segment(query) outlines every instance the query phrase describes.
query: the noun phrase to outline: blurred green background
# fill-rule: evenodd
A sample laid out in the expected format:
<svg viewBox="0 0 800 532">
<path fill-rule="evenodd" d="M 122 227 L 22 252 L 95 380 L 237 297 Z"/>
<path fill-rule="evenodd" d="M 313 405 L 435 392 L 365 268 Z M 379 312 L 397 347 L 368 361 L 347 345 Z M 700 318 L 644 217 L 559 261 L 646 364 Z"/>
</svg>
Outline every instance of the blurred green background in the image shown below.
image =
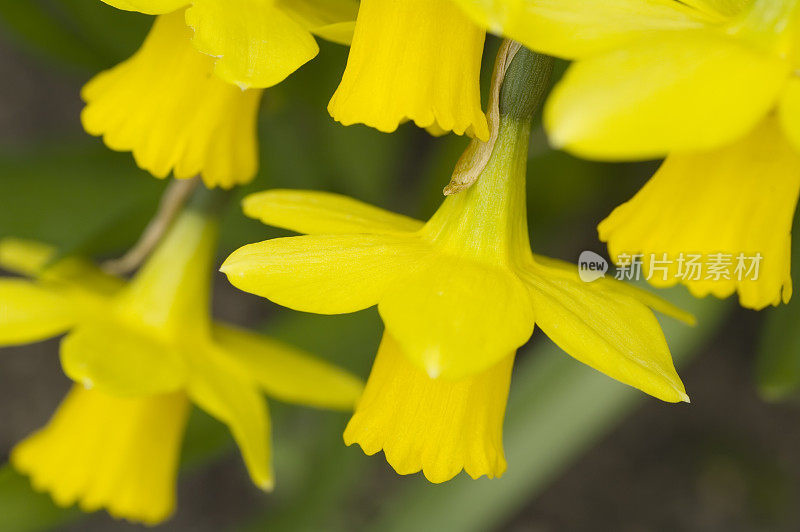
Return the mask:
<svg viewBox="0 0 800 532">
<path fill-rule="evenodd" d="M 800 372 L 800 302 L 758 313 L 741 310 L 730 301 L 693 300 L 680 288 L 663 295 L 697 314 L 700 326 L 691 329 L 667 319 L 662 322 L 693 404 L 667 405 L 606 378 L 570 359 L 538 332 L 521 352 L 514 373 L 504 435 L 509 468 L 503 479 L 471 481 L 463 475 L 444 485 L 431 485 L 418 475 L 399 478 L 380 456 L 367 457 L 357 448 L 345 448 L 340 437 L 348 416 L 273 403 L 277 491 L 266 496 L 251 485 L 228 433 L 211 418 L 195 411 L 186 440 L 177 514 L 158 529 L 184 531 L 239 530 L 674 530 L 800 530 L 800 411 L 795 399 Z M 165 184 L 138 170 L 129 154 L 112 153 L 79 127 L 79 88 L 94 73 L 128 57 L 139 45 L 151 22 L 150 17 L 117 11 L 96 0 L 0 0 L 0 234 L 50 241 L 66 253 L 84 253 L 101 259 L 118 256 L 131 246 L 154 211 Z M 256 181 L 237 194 L 274 187 L 323 189 L 342 193 L 425 219 L 441 201 L 441 191 L 466 140 L 453 136 L 435 139 L 407 124 L 391 136 L 358 126 L 344 128 L 332 121 L 324 110 L 344 67 L 347 49 L 322 42 L 319 57 L 266 94 L 260 116 L 261 170 Z M 584 248 L 606 255 L 596 236 L 595 224 L 643 185 L 658 163 L 604 164 L 582 161 L 549 149 L 540 126 L 532 137 L 528 187 L 531 232 L 536 252 L 574 261 Z M 352 315 L 328 317 L 290 312 L 232 288 L 220 275 L 216 280 L 214 313 L 223 319 L 263 330 L 315 352 L 366 377 L 380 337 L 381 323 L 374 309 Z M 57 364 L 57 339 L 32 346 L 4 349 L 0 355 L 0 456 L 4 463 L 13 444 L 46 421 L 70 385 Z M 102 512 L 92 515 L 55 508 L 46 496 L 34 493 L 23 478 L 6 468 L 0 470 L 0 530 L 128 530 L 135 526 L 114 521 Z M 219 258 L 241 245 L 281 234 L 247 218 L 233 205 L 225 220 Z M 498 41 L 489 39 L 483 75 L 486 82 Z"/>
</svg>

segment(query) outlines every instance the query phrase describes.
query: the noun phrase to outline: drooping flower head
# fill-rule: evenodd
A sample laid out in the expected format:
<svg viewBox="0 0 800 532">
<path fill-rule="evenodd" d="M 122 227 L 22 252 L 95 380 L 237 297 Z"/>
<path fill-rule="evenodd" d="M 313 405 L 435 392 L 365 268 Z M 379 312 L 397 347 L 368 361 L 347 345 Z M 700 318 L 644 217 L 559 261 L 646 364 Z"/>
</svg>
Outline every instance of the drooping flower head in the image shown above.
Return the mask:
<svg viewBox="0 0 800 532">
<path fill-rule="evenodd" d="M 250 195 L 244 202 L 245 213 L 268 224 L 307 234 L 246 245 L 227 258 L 221 269 L 235 286 L 296 310 L 328 314 L 353 312 L 376 304 L 387 329 L 364 396 L 346 432 L 347 443 L 359 442 L 369 455 L 381 449 L 400 474 L 423 470 L 430 480 L 443 482 L 465 468 L 473 477 L 500 475 L 505 468 L 500 433 L 514 352 L 531 337 L 535 323 L 570 355 L 610 376 L 669 402 L 688 399 L 676 373 L 661 330 L 648 306 L 683 318 L 679 311 L 647 293 L 606 278 L 590 284 L 580 281 L 575 266 L 532 254 L 527 229 L 525 179 L 530 123 L 546 84 L 550 60 L 522 50 L 513 61 L 501 95 L 499 133 L 490 159 L 473 187 L 448 197 L 427 224 L 330 193 L 278 190 Z"/>
<path fill-rule="evenodd" d="M 600 238 L 608 242 L 610 255 L 619 263 L 639 254 L 651 283 L 661 286 L 682 282 L 696 295 L 726 297 L 738 291 L 741 305 L 757 309 L 787 301 L 791 295 L 790 258 L 790 230 L 800 188 L 800 78 L 796 75 L 800 53 L 800 4 L 795 0 L 694 0 L 685 2 L 654 0 L 541 2 L 537 0 L 508 1 L 458 0 L 474 18 L 539 50 L 576 60 L 554 90 L 545 109 L 545 122 L 552 144 L 582 156 L 600 159 L 628 159 L 667 158 L 655 176 L 632 200 L 618 208 L 599 226 Z M 685 269 L 687 259 L 696 261 L 692 271 Z M 575 25 L 572 32 L 563 32 L 567 24 Z M 759 272 L 752 270 L 758 260 Z"/>
<path fill-rule="evenodd" d="M 61 363 L 66 374 L 77 382 L 48 425 L 17 445 L 10 456 L 13 466 L 29 475 L 35 488 L 49 492 L 58 504 L 66 506 L 78 502 L 86 512 L 105 507 L 113 516 L 152 524 L 164 520 L 174 509 L 178 455 L 191 402 L 227 424 L 240 449 L 253 482 L 264 490 L 273 485 L 267 404 L 262 392 L 285 401 L 323 407 L 350 409 L 363 388 L 358 379 L 296 349 L 254 333 L 223 324 L 212 324 L 209 315 L 210 279 L 216 239 L 216 222 L 193 206 L 180 215 L 150 259 L 129 283 L 107 276 L 88 263 L 71 257 L 48 266 L 53 250 L 39 245 L 7 239 L 0 244 L 0 266 L 26 274 L 37 274 L 34 281 L 18 278 L 0 278 L 0 345 L 20 344 L 67 333 L 61 345 Z"/>
<path fill-rule="evenodd" d="M 131 151 L 139 166 L 161 179 L 172 173 L 178 178 L 189 178 L 200 174 L 208 186 L 231 187 L 251 180 L 258 168 L 256 121 L 262 89 L 277 84 L 317 54 L 318 47 L 312 33 L 337 42 L 348 42 L 357 5 L 355 1 L 322 2 L 187 0 L 106 0 L 112 6 L 159 16 L 140 50 L 129 59 L 92 79 L 83 89 L 82 95 L 87 104 L 82 114 L 83 127 L 92 135 L 102 136 L 106 144 L 114 150 Z"/>
</svg>

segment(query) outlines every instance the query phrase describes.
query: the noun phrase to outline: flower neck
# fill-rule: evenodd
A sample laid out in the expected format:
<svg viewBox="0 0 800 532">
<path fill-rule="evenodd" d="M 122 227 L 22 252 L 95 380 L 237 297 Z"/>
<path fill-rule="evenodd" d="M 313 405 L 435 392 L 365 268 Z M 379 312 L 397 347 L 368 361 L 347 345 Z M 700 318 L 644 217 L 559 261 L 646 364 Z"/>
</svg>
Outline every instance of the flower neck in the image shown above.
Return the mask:
<svg viewBox="0 0 800 532">
<path fill-rule="evenodd" d="M 198 204 L 198 196 L 209 196 L 211 192 L 203 189 L 193 197 L 193 203 L 184 209 L 175 221 L 152 255 L 118 297 L 118 308 L 123 315 L 145 325 L 161 329 L 179 329 L 192 335 L 210 334 L 210 297 L 213 261 L 215 256 L 218 232 L 217 217 L 209 215 L 203 205 Z"/>
<path fill-rule="evenodd" d="M 530 129 L 530 120 L 521 121 L 511 118 L 502 118 L 496 143 L 489 162 L 474 185 L 462 192 L 448 197 L 423 229 L 423 234 L 438 245 L 456 254 L 469 256 L 473 258 L 506 263 L 514 253 L 530 253 L 527 224 L 525 180 Z"/>
<path fill-rule="evenodd" d="M 505 75 L 499 99 L 499 128 L 496 141 L 489 159 L 476 181 L 470 188 L 448 197 L 422 230 L 422 235 L 452 253 L 492 262 L 506 264 L 517 258 L 531 255 L 527 224 L 525 183 L 531 122 L 540 105 L 548 86 L 553 62 L 552 58 L 531 52 L 521 47 L 514 57 Z"/>
</svg>

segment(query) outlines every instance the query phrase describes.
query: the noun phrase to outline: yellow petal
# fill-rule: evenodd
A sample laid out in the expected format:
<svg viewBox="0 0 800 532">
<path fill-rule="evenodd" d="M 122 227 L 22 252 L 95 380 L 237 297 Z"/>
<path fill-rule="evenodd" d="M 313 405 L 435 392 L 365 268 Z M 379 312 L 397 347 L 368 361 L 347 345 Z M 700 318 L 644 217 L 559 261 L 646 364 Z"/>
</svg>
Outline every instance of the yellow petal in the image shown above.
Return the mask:
<svg viewBox="0 0 800 532">
<path fill-rule="evenodd" d="M 186 23 L 195 30 L 192 42 L 196 49 L 203 53 L 216 58 L 215 74 L 226 81 L 244 88 L 265 88 L 279 83 L 318 53 L 318 47 L 312 35 L 296 21 L 271 1 L 255 0 L 195 0 L 186 12 Z"/>
<path fill-rule="evenodd" d="M 800 80 L 796 77 L 792 77 L 786 85 L 779 104 L 778 113 L 781 125 L 785 134 L 793 145 L 796 151 L 800 152 Z"/>
<path fill-rule="evenodd" d="M 359 4 L 358 0 L 276 0 L 276 5 L 299 23 L 304 28 L 318 36 L 330 41 L 345 45 L 349 45 L 352 40 Z"/>
<path fill-rule="evenodd" d="M 391 235 L 310 235 L 275 239 L 244 246 L 231 254 L 220 269 L 237 288 L 264 297 L 291 309 L 324 314 L 336 314 L 356 311 L 375 305 L 394 280 L 414 266 L 419 258 L 429 252 L 429 247 L 414 237 Z"/>
<path fill-rule="evenodd" d="M 637 388 L 662 400 L 671 402 L 688 401 L 684 387 L 676 372 L 659 323 L 646 305 L 630 296 L 615 290 L 610 290 L 603 283 L 589 283 L 579 280 L 576 270 L 570 273 L 533 262 L 526 271 L 525 277 L 529 285 L 539 326 L 552 341 L 576 359 L 619 381 Z"/>
<path fill-rule="evenodd" d="M 35 241 L 13 238 L 4 238 L 0 240 L 0 267 L 6 270 L 23 275 L 30 276 L 37 276 L 41 271 L 52 259 L 56 255 L 57 251 L 55 247 L 47 244 Z"/>
<path fill-rule="evenodd" d="M 439 483 L 451 479 L 463 469 L 474 479 L 484 475 L 490 478 L 499 477 L 506 469 L 502 440 L 502 427 L 514 356 L 507 354 L 502 360 L 486 371 L 459 381 L 432 379 L 409 362 L 391 336 L 385 334 L 364 393 L 344 433 L 346 445 L 359 444 L 366 454 L 371 455 L 383 450 L 389 464 L 400 474 L 412 474 L 421 470 L 429 481 Z"/>
<path fill-rule="evenodd" d="M 145 14 L 156 15 L 170 13 L 191 3 L 191 0 L 101 0 L 107 4 L 122 10 L 140 12 Z"/>
<path fill-rule="evenodd" d="M 604 290 L 620 293 L 636 299 L 657 312 L 673 318 L 692 326 L 696 325 L 696 318 L 690 313 L 680 308 L 652 293 L 635 285 L 615 279 L 609 275 L 592 281 L 593 284 L 600 284 Z M 553 269 L 557 269 L 573 277 L 577 268 L 576 264 L 540 255 L 534 255 L 535 262 Z"/>
<path fill-rule="evenodd" d="M 90 323 L 80 325 L 63 340 L 61 346 L 61 361 L 64 372 L 73 380 L 100 391 L 120 396 L 137 396 L 175 391 L 186 383 L 186 370 L 183 358 L 176 347 L 142 331 L 127 327 L 116 321 L 102 321 L 98 319 Z"/>
<path fill-rule="evenodd" d="M 362 123 L 384 132 L 393 132 L 403 121 L 412 120 L 419 126 L 469 135 L 488 141 L 489 133 L 486 119 L 481 109 L 480 90 L 480 68 L 484 37 L 484 32 L 473 23 L 449 0 L 362 0 L 346 69 L 341 82 L 327 107 L 333 118 L 345 125 Z"/>
<path fill-rule="evenodd" d="M 202 352 L 193 357 L 192 374 L 189 383 L 189 395 L 197 405 L 228 426 L 241 452 L 252 481 L 262 490 L 271 490 L 275 484 L 271 461 L 270 428 L 269 414 L 266 402 L 254 385 L 252 381 L 219 354 L 214 352 Z"/>
<path fill-rule="evenodd" d="M 626 158 L 656 158 L 673 151 L 693 151 L 715 148 L 743 136 L 765 117 L 775 103 L 789 73 L 789 63 L 731 38 L 709 32 L 695 31 L 656 34 L 604 55 L 580 61 L 572 66 L 552 94 L 545 108 L 545 124 L 553 144 L 584 156 L 603 159 Z"/>
<path fill-rule="evenodd" d="M 267 394 L 283 401 L 320 407 L 350 410 L 363 391 L 363 384 L 360 379 L 337 367 L 289 345 L 252 332 L 230 326 L 219 325 L 214 328 L 214 338 L 232 361 L 242 367 L 247 373 Z"/>
<path fill-rule="evenodd" d="M 183 393 L 132 399 L 122 399 L 74 386 L 47 426 L 22 441 L 12 450 L 10 461 L 17 470 L 30 476 L 35 490 L 49 492 L 58 506 L 70 506 L 78 501 L 82 510 L 89 512 L 104 508 L 113 516 L 152 525 L 167 519 L 174 510 L 178 461 L 190 404 Z"/>
<path fill-rule="evenodd" d="M 0 241 L 0 267 L 12 272 L 41 279 L 49 282 L 67 285 L 100 295 L 111 295 L 117 292 L 123 285 L 123 281 L 104 272 L 92 262 L 81 258 L 72 256 L 63 258 L 52 264 L 51 263 L 57 252 L 55 248 L 43 243 L 27 240 L 12 238 L 5 238 Z"/>
<path fill-rule="evenodd" d="M 509 271 L 474 261 L 438 254 L 430 257 L 419 268 L 397 280 L 379 303 L 379 311 L 386 325 L 386 329 L 398 342 L 407 356 L 432 377 L 459 379 L 488 369 L 526 342 L 533 332 L 534 316 L 525 286 Z"/>
<path fill-rule="evenodd" d="M 4 346 L 22 344 L 46 339 L 67 331 L 75 322 L 77 318 L 74 307 L 64 295 L 55 289 L 49 290 L 45 287 L 26 280 L 9 278 L 0 278 L 0 345 Z"/>
<path fill-rule="evenodd" d="M 576 58 L 595 55 L 622 45 L 648 32 L 663 30 L 677 30 L 701 27 L 706 21 L 706 16 L 688 8 L 681 3 L 670 0 L 452 0 L 461 7 L 481 26 L 496 34 L 516 40 L 533 50 L 564 58 Z"/>
<path fill-rule="evenodd" d="M 769 118 L 742 140 L 720 149 L 702 153 L 670 155 L 655 175 L 633 199 L 617 208 L 598 228 L 601 240 L 608 242 L 610 255 L 618 263 L 622 254 L 643 253 L 643 271 L 647 276 L 652 271 L 651 283 L 657 286 L 667 286 L 680 282 L 688 286 L 694 295 L 726 297 L 738 291 L 741 305 L 757 309 L 787 301 L 791 295 L 790 259 L 791 227 L 800 188 L 800 156 L 787 141 L 774 118 Z M 757 279 L 746 271 L 757 261 L 747 259 L 761 254 Z M 692 260 L 701 266 L 687 266 L 690 256 L 698 256 Z M 713 272 L 721 268 L 728 279 Z M 745 269 L 737 273 L 740 262 Z M 679 263 L 682 252 L 684 263 Z M 728 257 L 715 257 L 719 253 Z"/>
<path fill-rule="evenodd" d="M 243 210 L 247 216 L 261 220 L 265 224 L 308 234 L 384 233 L 411 232 L 417 231 L 423 226 L 423 222 L 373 206 L 346 196 L 325 192 L 297 190 L 271 190 L 248 195 L 243 202 Z"/>
<path fill-rule="evenodd" d="M 86 132 L 102 137 L 109 148 L 120 151 L 131 151 L 139 166 L 161 179 L 173 172 L 176 178 L 189 178 L 201 173 L 206 185 L 228 187 L 251 181 L 258 167 L 256 128 L 257 113 L 261 90 L 242 90 L 213 76 L 214 59 L 195 50 L 190 43 L 192 32 L 184 23 L 182 11 L 158 17 L 142 48 L 128 60 L 96 76 L 83 88 L 82 97 L 87 102 L 81 117 Z"/>
</svg>

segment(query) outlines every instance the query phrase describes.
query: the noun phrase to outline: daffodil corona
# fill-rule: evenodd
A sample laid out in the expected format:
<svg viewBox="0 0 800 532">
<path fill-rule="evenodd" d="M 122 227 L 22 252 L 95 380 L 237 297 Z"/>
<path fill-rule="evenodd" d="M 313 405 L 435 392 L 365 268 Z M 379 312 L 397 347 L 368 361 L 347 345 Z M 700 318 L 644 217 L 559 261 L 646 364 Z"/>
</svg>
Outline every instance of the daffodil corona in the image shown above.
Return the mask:
<svg viewBox="0 0 800 532">
<path fill-rule="evenodd" d="M 206 190 L 177 219 L 153 255 L 129 283 L 107 276 L 86 262 L 68 257 L 47 268 L 53 250 L 27 242 L 7 240 L 0 243 L 0 266 L 38 278 L 34 281 L 17 278 L 0 278 L 0 345 L 27 343 L 67 332 L 61 346 L 61 363 L 66 374 L 77 382 L 48 425 L 17 445 L 10 456 L 13 466 L 29 475 L 35 488 L 50 492 L 57 503 L 65 506 L 78 502 L 86 512 L 105 507 L 113 516 L 152 524 L 164 520 L 174 509 L 178 455 L 191 402 L 227 424 L 239 447 L 253 482 L 265 491 L 273 487 L 268 410 L 262 392 L 286 401 L 327 408 L 350 409 L 362 391 L 359 379 L 291 347 L 230 325 L 212 323 L 209 315 L 211 267 L 216 247 L 216 221 L 207 214 Z"/>
<path fill-rule="evenodd" d="M 413 120 L 417 125 L 437 134 L 451 131 L 487 140 L 489 135 L 486 119 L 481 109 L 480 88 L 480 70 L 485 31 L 474 23 L 450 0 L 361 0 L 353 41 L 342 81 L 331 99 L 328 109 L 333 118 L 345 125 L 362 123 L 385 132 L 392 132 L 404 121 Z"/>
<path fill-rule="evenodd" d="M 86 105 L 82 115 L 83 127 L 92 135 L 101 136 L 111 149 L 131 152 L 139 166 L 160 179 L 173 173 L 176 178 L 189 178 L 200 174 L 207 185 L 227 188 L 252 180 L 258 166 L 256 123 L 262 89 L 277 84 L 317 54 L 318 47 L 312 33 L 337 42 L 350 42 L 357 5 L 356 1 L 342 0 L 333 5 L 328 2 L 251 1 L 129 0 L 106 0 L 108 4 L 123 9 L 159 15 L 141 49 L 129 59 L 92 79 L 81 92 Z"/>
<path fill-rule="evenodd" d="M 345 433 L 347 443 L 359 443 L 368 455 L 383 449 L 389 463 L 401 474 L 423 471 L 430 480 L 441 483 L 464 469 L 472 476 L 499 476 L 505 468 L 502 446 L 502 422 L 514 352 L 531 337 L 535 323 L 573 357 L 607 374 L 666 401 L 688 400 L 684 388 L 674 369 L 663 334 L 649 306 L 685 319 L 679 311 L 645 292 L 605 278 L 590 284 L 579 280 L 576 267 L 531 253 L 527 228 L 525 177 L 531 120 L 547 84 L 552 59 L 521 50 L 511 64 L 500 97 L 500 129 L 491 157 L 474 186 L 447 198 L 427 224 L 329 193 L 278 190 L 255 194 L 245 199 L 245 213 L 268 224 L 302 232 L 308 235 L 275 239 L 242 247 L 227 259 L 221 268 L 235 286 L 297 310 L 321 313 L 353 312 L 376 304 L 387 329 L 364 395 Z"/>
<path fill-rule="evenodd" d="M 576 60 L 554 90 L 546 106 L 544 119 L 552 144 L 583 156 L 601 159 L 667 158 L 654 177 L 634 198 L 614 211 L 599 227 L 600 239 L 607 241 L 612 258 L 619 264 L 641 254 L 642 266 L 651 282 L 660 286 L 682 282 L 697 296 L 728 297 L 737 291 L 741 305 L 756 309 L 789 301 L 792 291 L 790 273 L 790 231 L 800 189 L 800 45 L 800 3 L 796 0 L 694 0 L 685 2 L 652 0 L 538 2 L 533 0 L 456 0 L 477 20 L 534 48 Z M 759 258 L 761 267 L 757 275 L 742 276 L 740 258 Z M 682 268 L 690 256 L 698 270 Z M 743 265 L 750 271 L 752 260 Z"/>
</svg>

